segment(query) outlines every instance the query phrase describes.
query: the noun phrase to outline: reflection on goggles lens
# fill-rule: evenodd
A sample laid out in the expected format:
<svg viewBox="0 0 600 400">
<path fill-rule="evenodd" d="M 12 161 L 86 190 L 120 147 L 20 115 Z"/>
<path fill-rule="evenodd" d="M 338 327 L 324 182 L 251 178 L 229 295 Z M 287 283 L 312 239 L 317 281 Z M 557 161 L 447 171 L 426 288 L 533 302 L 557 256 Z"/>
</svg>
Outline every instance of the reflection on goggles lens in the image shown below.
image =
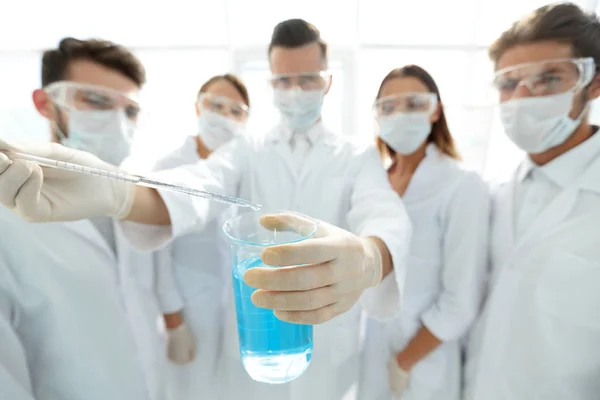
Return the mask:
<svg viewBox="0 0 600 400">
<path fill-rule="evenodd" d="M 378 100 L 374 107 L 378 115 L 387 115 L 399 112 L 431 112 L 434 106 L 434 98 L 428 93 L 424 94 L 407 94 L 392 96 Z"/>
<path fill-rule="evenodd" d="M 245 118 L 248 114 L 248 108 L 246 105 L 235 102 L 225 97 L 206 94 L 202 94 L 199 100 L 199 105 L 203 108 L 220 114 L 226 116 L 230 115 L 233 119 L 239 120 Z"/>
<path fill-rule="evenodd" d="M 301 89 L 306 91 L 315 90 L 320 90 L 326 88 L 327 80 L 329 75 L 325 73 L 303 73 L 305 74 L 289 75 L 276 75 L 270 78 L 270 82 L 273 88 L 277 89 L 288 90 L 295 87 L 299 87 Z"/>
<path fill-rule="evenodd" d="M 140 108 L 137 102 L 125 94 L 115 91 L 91 85 L 87 85 L 68 82 L 60 82 L 50 86 L 47 90 L 49 94 L 55 102 L 69 109 L 81 111 L 102 111 L 123 109 L 128 118 L 134 122 L 138 117 L 140 112 Z"/>
<path fill-rule="evenodd" d="M 556 62 L 545 62 L 525 65 L 503 70 L 497 72 L 494 81 L 494 86 L 499 92 L 501 98 L 512 97 L 521 85 L 527 88 L 532 96 L 543 96 L 561 93 L 572 90 L 582 83 L 582 76 L 579 65 L 572 61 L 558 61 Z"/>
</svg>

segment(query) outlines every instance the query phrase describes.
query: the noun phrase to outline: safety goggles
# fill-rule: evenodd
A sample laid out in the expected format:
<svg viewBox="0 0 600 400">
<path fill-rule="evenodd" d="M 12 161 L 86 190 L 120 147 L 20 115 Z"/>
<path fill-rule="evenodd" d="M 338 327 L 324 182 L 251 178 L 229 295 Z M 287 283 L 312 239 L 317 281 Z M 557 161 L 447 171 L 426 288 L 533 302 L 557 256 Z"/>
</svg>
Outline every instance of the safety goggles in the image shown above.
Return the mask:
<svg viewBox="0 0 600 400">
<path fill-rule="evenodd" d="M 48 85 L 45 90 L 55 104 L 67 110 L 86 111 L 104 111 L 123 110 L 128 119 L 132 122 L 136 122 L 140 113 L 140 108 L 137 94 L 130 94 L 107 88 L 95 85 L 64 81 L 60 81 Z"/>
<path fill-rule="evenodd" d="M 218 113 L 228 118 L 238 121 L 245 121 L 248 116 L 249 108 L 245 104 L 235 101 L 223 96 L 214 95 L 209 93 L 201 93 L 197 101 L 197 105 L 202 109 L 204 109 Z"/>
<path fill-rule="evenodd" d="M 376 118 L 389 115 L 400 112 L 405 113 L 433 113 L 438 105 L 436 93 L 418 92 L 406 92 L 392 95 L 377 99 L 373 107 Z"/>
<path fill-rule="evenodd" d="M 521 64 L 496 71 L 494 75 L 493 85 L 499 96 L 501 103 L 515 98 L 533 96 L 531 97 L 546 96 L 580 90 L 589 84 L 597 73 L 597 68 L 592 57 L 588 58 L 554 59 L 538 62 Z"/>
<path fill-rule="evenodd" d="M 272 75 L 269 79 L 269 83 L 273 89 L 284 90 L 290 90 L 296 88 L 298 88 L 303 91 L 325 90 L 330 83 L 331 75 L 328 71 L 321 71 L 319 72 L 312 72 L 289 74 L 278 74 Z"/>
</svg>

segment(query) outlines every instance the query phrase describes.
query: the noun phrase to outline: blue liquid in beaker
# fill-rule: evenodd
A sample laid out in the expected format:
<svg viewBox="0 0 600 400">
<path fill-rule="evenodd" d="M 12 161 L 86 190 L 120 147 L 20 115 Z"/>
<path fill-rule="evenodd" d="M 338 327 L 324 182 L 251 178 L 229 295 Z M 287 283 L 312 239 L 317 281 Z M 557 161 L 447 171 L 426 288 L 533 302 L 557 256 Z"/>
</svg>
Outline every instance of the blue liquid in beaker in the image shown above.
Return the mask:
<svg viewBox="0 0 600 400">
<path fill-rule="evenodd" d="M 247 372 L 255 381 L 271 383 L 284 383 L 295 379 L 305 371 L 310 363 L 313 345 L 312 346 L 313 329 L 312 325 L 302 325 L 283 322 L 275 317 L 272 310 L 255 307 L 251 300 L 251 295 L 256 289 L 244 284 L 243 277 L 246 270 L 256 267 L 266 267 L 258 257 L 241 262 L 233 269 L 233 280 L 241 358 Z"/>
</svg>

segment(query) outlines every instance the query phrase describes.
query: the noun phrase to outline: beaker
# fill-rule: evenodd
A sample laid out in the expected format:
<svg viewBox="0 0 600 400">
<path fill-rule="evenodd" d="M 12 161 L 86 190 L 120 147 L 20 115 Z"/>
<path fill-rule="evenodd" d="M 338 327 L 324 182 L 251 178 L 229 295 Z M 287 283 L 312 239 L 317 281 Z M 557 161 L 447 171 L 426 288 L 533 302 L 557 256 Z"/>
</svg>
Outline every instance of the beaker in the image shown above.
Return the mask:
<svg viewBox="0 0 600 400">
<path fill-rule="evenodd" d="M 313 326 L 289 323 L 277 319 L 272 310 L 256 307 L 251 300 L 252 293 L 256 290 L 245 283 L 243 277 L 248 269 L 257 267 L 278 268 L 263 264 L 261 260 L 261 252 L 270 246 L 293 243 L 308 239 L 315 234 L 318 227 L 316 220 L 287 211 L 273 213 L 260 210 L 245 212 L 225 222 L 223 230 L 230 242 L 233 284 L 236 310 L 240 355 L 245 369 L 252 379 L 261 382 L 275 384 L 289 382 L 303 374 L 310 364 L 313 347 Z M 290 230 L 270 230 L 261 225 L 260 220 L 261 216 L 281 213 L 299 215 L 306 222 L 298 232 Z"/>
</svg>

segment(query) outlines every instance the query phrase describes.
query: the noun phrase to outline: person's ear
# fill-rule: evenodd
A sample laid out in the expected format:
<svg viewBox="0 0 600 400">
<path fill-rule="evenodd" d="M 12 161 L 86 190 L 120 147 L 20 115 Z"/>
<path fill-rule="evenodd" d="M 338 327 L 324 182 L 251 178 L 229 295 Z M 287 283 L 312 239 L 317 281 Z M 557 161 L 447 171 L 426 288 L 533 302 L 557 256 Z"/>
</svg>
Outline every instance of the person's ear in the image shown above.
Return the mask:
<svg viewBox="0 0 600 400">
<path fill-rule="evenodd" d="M 201 113 L 200 106 L 199 107 L 198 103 L 195 103 L 196 116 L 199 117 Z"/>
<path fill-rule="evenodd" d="M 590 100 L 597 99 L 600 95 L 600 73 L 598 73 L 594 78 L 589 86 L 588 92 L 589 94 L 589 98 Z"/>
<path fill-rule="evenodd" d="M 324 95 L 327 95 L 329 93 L 332 83 L 332 76 L 329 76 L 327 85 L 326 89 L 324 93 Z"/>
<path fill-rule="evenodd" d="M 35 107 L 41 116 L 42 115 L 45 119 L 53 120 L 54 112 L 55 112 L 53 108 L 51 99 L 46 92 L 42 89 L 36 89 L 32 94 L 32 99 Z"/>
<path fill-rule="evenodd" d="M 432 114 L 430 118 L 430 121 L 432 124 L 438 121 L 440 118 L 442 112 L 443 106 L 443 104 L 439 103 L 438 103 L 435 110 Z"/>
</svg>

